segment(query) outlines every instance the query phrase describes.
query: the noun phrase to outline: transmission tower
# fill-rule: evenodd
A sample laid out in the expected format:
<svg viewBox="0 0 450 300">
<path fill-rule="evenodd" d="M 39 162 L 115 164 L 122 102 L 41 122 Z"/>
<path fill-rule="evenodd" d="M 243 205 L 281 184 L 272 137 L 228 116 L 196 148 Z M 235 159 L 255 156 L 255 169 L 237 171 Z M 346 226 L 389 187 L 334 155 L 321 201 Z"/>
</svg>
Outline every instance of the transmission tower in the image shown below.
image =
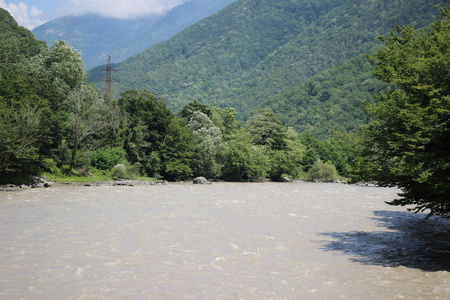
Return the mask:
<svg viewBox="0 0 450 300">
<path fill-rule="evenodd" d="M 102 79 L 98 79 L 98 81 L 102 81 L 106 83 L 104 88 L 105 92 L 105 100 L 107 103 L 111 103 L 113 98 L 112 83 L 113 82 L 119 82 L 121 81 L 113 80 L 112 77 L 112 72 L 118 72 L 118 71 L 112 68 L 111 59 L 109 54 L 108 59 L 108 63 L 106 68 L 101 70 L 106 71 L 106 78 Z"/>
</svg>

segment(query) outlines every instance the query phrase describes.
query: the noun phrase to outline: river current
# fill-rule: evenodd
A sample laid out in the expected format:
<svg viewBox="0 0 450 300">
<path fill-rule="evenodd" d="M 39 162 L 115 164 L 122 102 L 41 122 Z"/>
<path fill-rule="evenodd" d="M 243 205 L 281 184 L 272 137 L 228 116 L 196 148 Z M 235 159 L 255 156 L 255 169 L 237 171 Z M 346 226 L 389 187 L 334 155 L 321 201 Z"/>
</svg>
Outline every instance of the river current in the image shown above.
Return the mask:
<svg viewBox="0 0 450 300">
<path fill-rule="evenodd" d="M 175 184 L 151 186 L 141 185 L 132 187 L 104 186 L 92 187 L 58 186 L 46 189 L 0 190 L 0 299 L 282 299 L 450 299 L 449 220 L 435 218 L 425 219 L 425 215 L 408 213 L 403 207 L 391 207 L 383 202 L 396 198 L 397 189 L 355 186 L 339 184 L 286 183 L 216 183 L 209 185 Z"/>
</svg>

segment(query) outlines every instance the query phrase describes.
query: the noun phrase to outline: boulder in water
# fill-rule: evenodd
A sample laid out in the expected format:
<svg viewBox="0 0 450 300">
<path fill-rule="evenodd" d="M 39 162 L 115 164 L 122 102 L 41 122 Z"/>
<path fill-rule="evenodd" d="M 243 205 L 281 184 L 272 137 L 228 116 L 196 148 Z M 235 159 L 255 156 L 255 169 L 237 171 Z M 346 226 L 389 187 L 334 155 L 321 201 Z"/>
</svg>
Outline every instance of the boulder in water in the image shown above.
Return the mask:
<svg viewBox="0 0 450 300">
<path fill-rule="evenodd" d="M 210 180 L 209 182 L 205 177 L 196 177 L 193 181 L 194 184 L 211 184 Z"/>
</svg>

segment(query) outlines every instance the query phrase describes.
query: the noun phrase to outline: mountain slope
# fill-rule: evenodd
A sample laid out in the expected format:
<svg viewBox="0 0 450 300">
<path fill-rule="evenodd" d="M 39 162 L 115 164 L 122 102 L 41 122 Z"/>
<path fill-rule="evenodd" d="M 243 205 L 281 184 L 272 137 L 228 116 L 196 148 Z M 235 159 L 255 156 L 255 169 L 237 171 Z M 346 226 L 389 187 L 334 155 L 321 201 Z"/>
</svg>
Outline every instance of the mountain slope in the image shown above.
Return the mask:
<svg viewBox="0 0 450 300">
<path fill-rule="evenodd" d="M 32 33 L 27 29 L 19 25 L 7 10 L 0 8 L 0 64 L 15 62 L 22 56 L 29 57 L 36 55 L 46 48 L 45 42 L 36 40 Z"/>
<path fill-rule="evenodd" d="M 169 39 L 175 34 L 187 27 L 227 6 L 235 0 L 191 0 L 174 8 L 163 15 L 151 15 L 146 17 L 130 20 L 122 20 L 103 17 L 96 15 L 69 16 L 50 21 L 36 28 L 32 31 L 36 38 L 46 41 L 50 46 L 55 40 L 64 39 L 81 53 L 86 67 L 91 68 L 105 63 L 108 55 L 111 55 L 114 61 L 123 61 L 131 56 L 141 52 L 155 44 Z"/>
<path fill-rule="evenodd" d="M 269 97 L 253 108 L 249 113 L 254 113 L 263 107 L 270 107 L 285 125 L 294 127 L 298 132 L 311 131 L 316 137 L 325 138 L 331 134 L 334 130 L 346 132 L 354 131 L 363 124 L 367 123 L 369 116 L 363 111 L 362 100 L 373 102 L 373 97 L 377 92 L 389 89 L 389 85 L 383 83 L 373 76 L 373 67 L 365 54 L 361 54 L 343 63 L 326 70 L 297 86 L 277 95 Z M 374 52 L 378 47 L 369 51 Z"/>
<path fill-rule="evenodd" d="M 147 89 L 162 95 L 172 108 L 177 108 L 194 99 L 204 102 L 219 100 L 218 94 L 222 93 L 225 99 L 229 97 L 232 82 L 242 77 L 264 60 L 272 53 L 291 40 L 322 15 L 328 12 L 340 4 L 350 0 L 323 0 L 318 2 L 314 0 L 293 1 L 289 0 L 272 1 L 268 0 L 241 0 L 234 3 L 216 14 L 197 23 L 178 34 L 168 41 L 154 46 L 144 52 L 129 59 L 118 66 L 118 79 L 122 81 L 122 89 L 130 88 Z M 90 74 L 90 78 L 105 76 L 94 69 Z"/>
<path fill-rule="evenodd" d="M 396 24 L 416 23 L 417 27 L 427 26 L 434 19 L 437 12 L 433 5 L 440 3 L 450 3 L 450 0 L 393 0 L 281 0 L 277 1 L 261 0 L 239 0 L 216 14 L 191 26 L 164 43 L 158 44 L 116 66 L 120 72 L 116 76 L 121 82 L 119 90 L 130 89 L 146 89 L 161 95 L 171 108 L 176 110 L 195 99 L 205 103 L 217 103 L 222 106 L 232 105 L 241 115 L 267 98 L 296 86 L 325 70 L 367 51 L 379 43 L 377 36 L 388 33 Z M 89 73 L 91 81 L 105 76 L 97 69 Z"/>
<path fill-rule="evenodd" d="M 370 49 L 379 44 L 378 36 L 386 34 L 398 24 L 416 23 L 418 27 L 428 26 L 437 12 L 433 3 L 439 3 L 443 1 L 423 0 L 397 1 L 381 0 L 376 1 L 358 0 L 345 2 L 317 20 L 305 29 L 293 39 L 278 49 L 244 76 L 232 83 L 233 87 L 244 87 L 239 95 L 232 95 L 233 100 L 238 102 L 243 98 L 250 108 L 271 95 L 279 93 L 290 87 L 296 86 L 300 83 L 328 69 L 362 53 L 367 53 Z M 218 95 L 219 99 L 226 99 L 226 95 Z"/>
</svg>

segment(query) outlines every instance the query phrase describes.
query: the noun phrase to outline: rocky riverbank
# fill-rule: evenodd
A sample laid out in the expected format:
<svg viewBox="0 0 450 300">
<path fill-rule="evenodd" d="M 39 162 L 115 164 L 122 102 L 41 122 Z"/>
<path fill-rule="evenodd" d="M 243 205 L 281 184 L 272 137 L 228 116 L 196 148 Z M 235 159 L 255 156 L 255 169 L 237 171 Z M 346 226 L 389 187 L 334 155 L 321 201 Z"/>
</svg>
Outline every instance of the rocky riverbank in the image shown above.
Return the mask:
<svg viewBox="0 0 450 300">
<path fill-rule="evenodd" d="M 138 185 L 169 185 L 169 182 L 165 180 L 154 181 L 138 180 L 113 180 L 107 181 L 85 182 L 54 182 L 48 178 L 44 176 L 38 177 L 34 175 L 30 184 L 20 184 L 22 185 L 9 184 L 1 185 L 0 188 L 5 189 L 16 189 L 39 188 L 48 188 L 56 186 L 93 186 L 128 186 L 130 187 Z M 215 181 L 210 181 L 203 177 L 198 177 L 190 181 L 185 181 L 177 182 L 177 184 L 181 183 L 206 184 L 211 184 Z M 303 182 L 326 183 L 347 183 L 344 181 L 329 181 L 325 182 L 321 181 L 310 181 L 301 179 L 299 180 L 293 180 L 289 178 L 283 178 L 282 182 Z M 360 183 L 359 186 L 375 186 L 375 184 L 371 183 Z M 261 182 L 265 182 L 264 180 Z"/>
</svg>

